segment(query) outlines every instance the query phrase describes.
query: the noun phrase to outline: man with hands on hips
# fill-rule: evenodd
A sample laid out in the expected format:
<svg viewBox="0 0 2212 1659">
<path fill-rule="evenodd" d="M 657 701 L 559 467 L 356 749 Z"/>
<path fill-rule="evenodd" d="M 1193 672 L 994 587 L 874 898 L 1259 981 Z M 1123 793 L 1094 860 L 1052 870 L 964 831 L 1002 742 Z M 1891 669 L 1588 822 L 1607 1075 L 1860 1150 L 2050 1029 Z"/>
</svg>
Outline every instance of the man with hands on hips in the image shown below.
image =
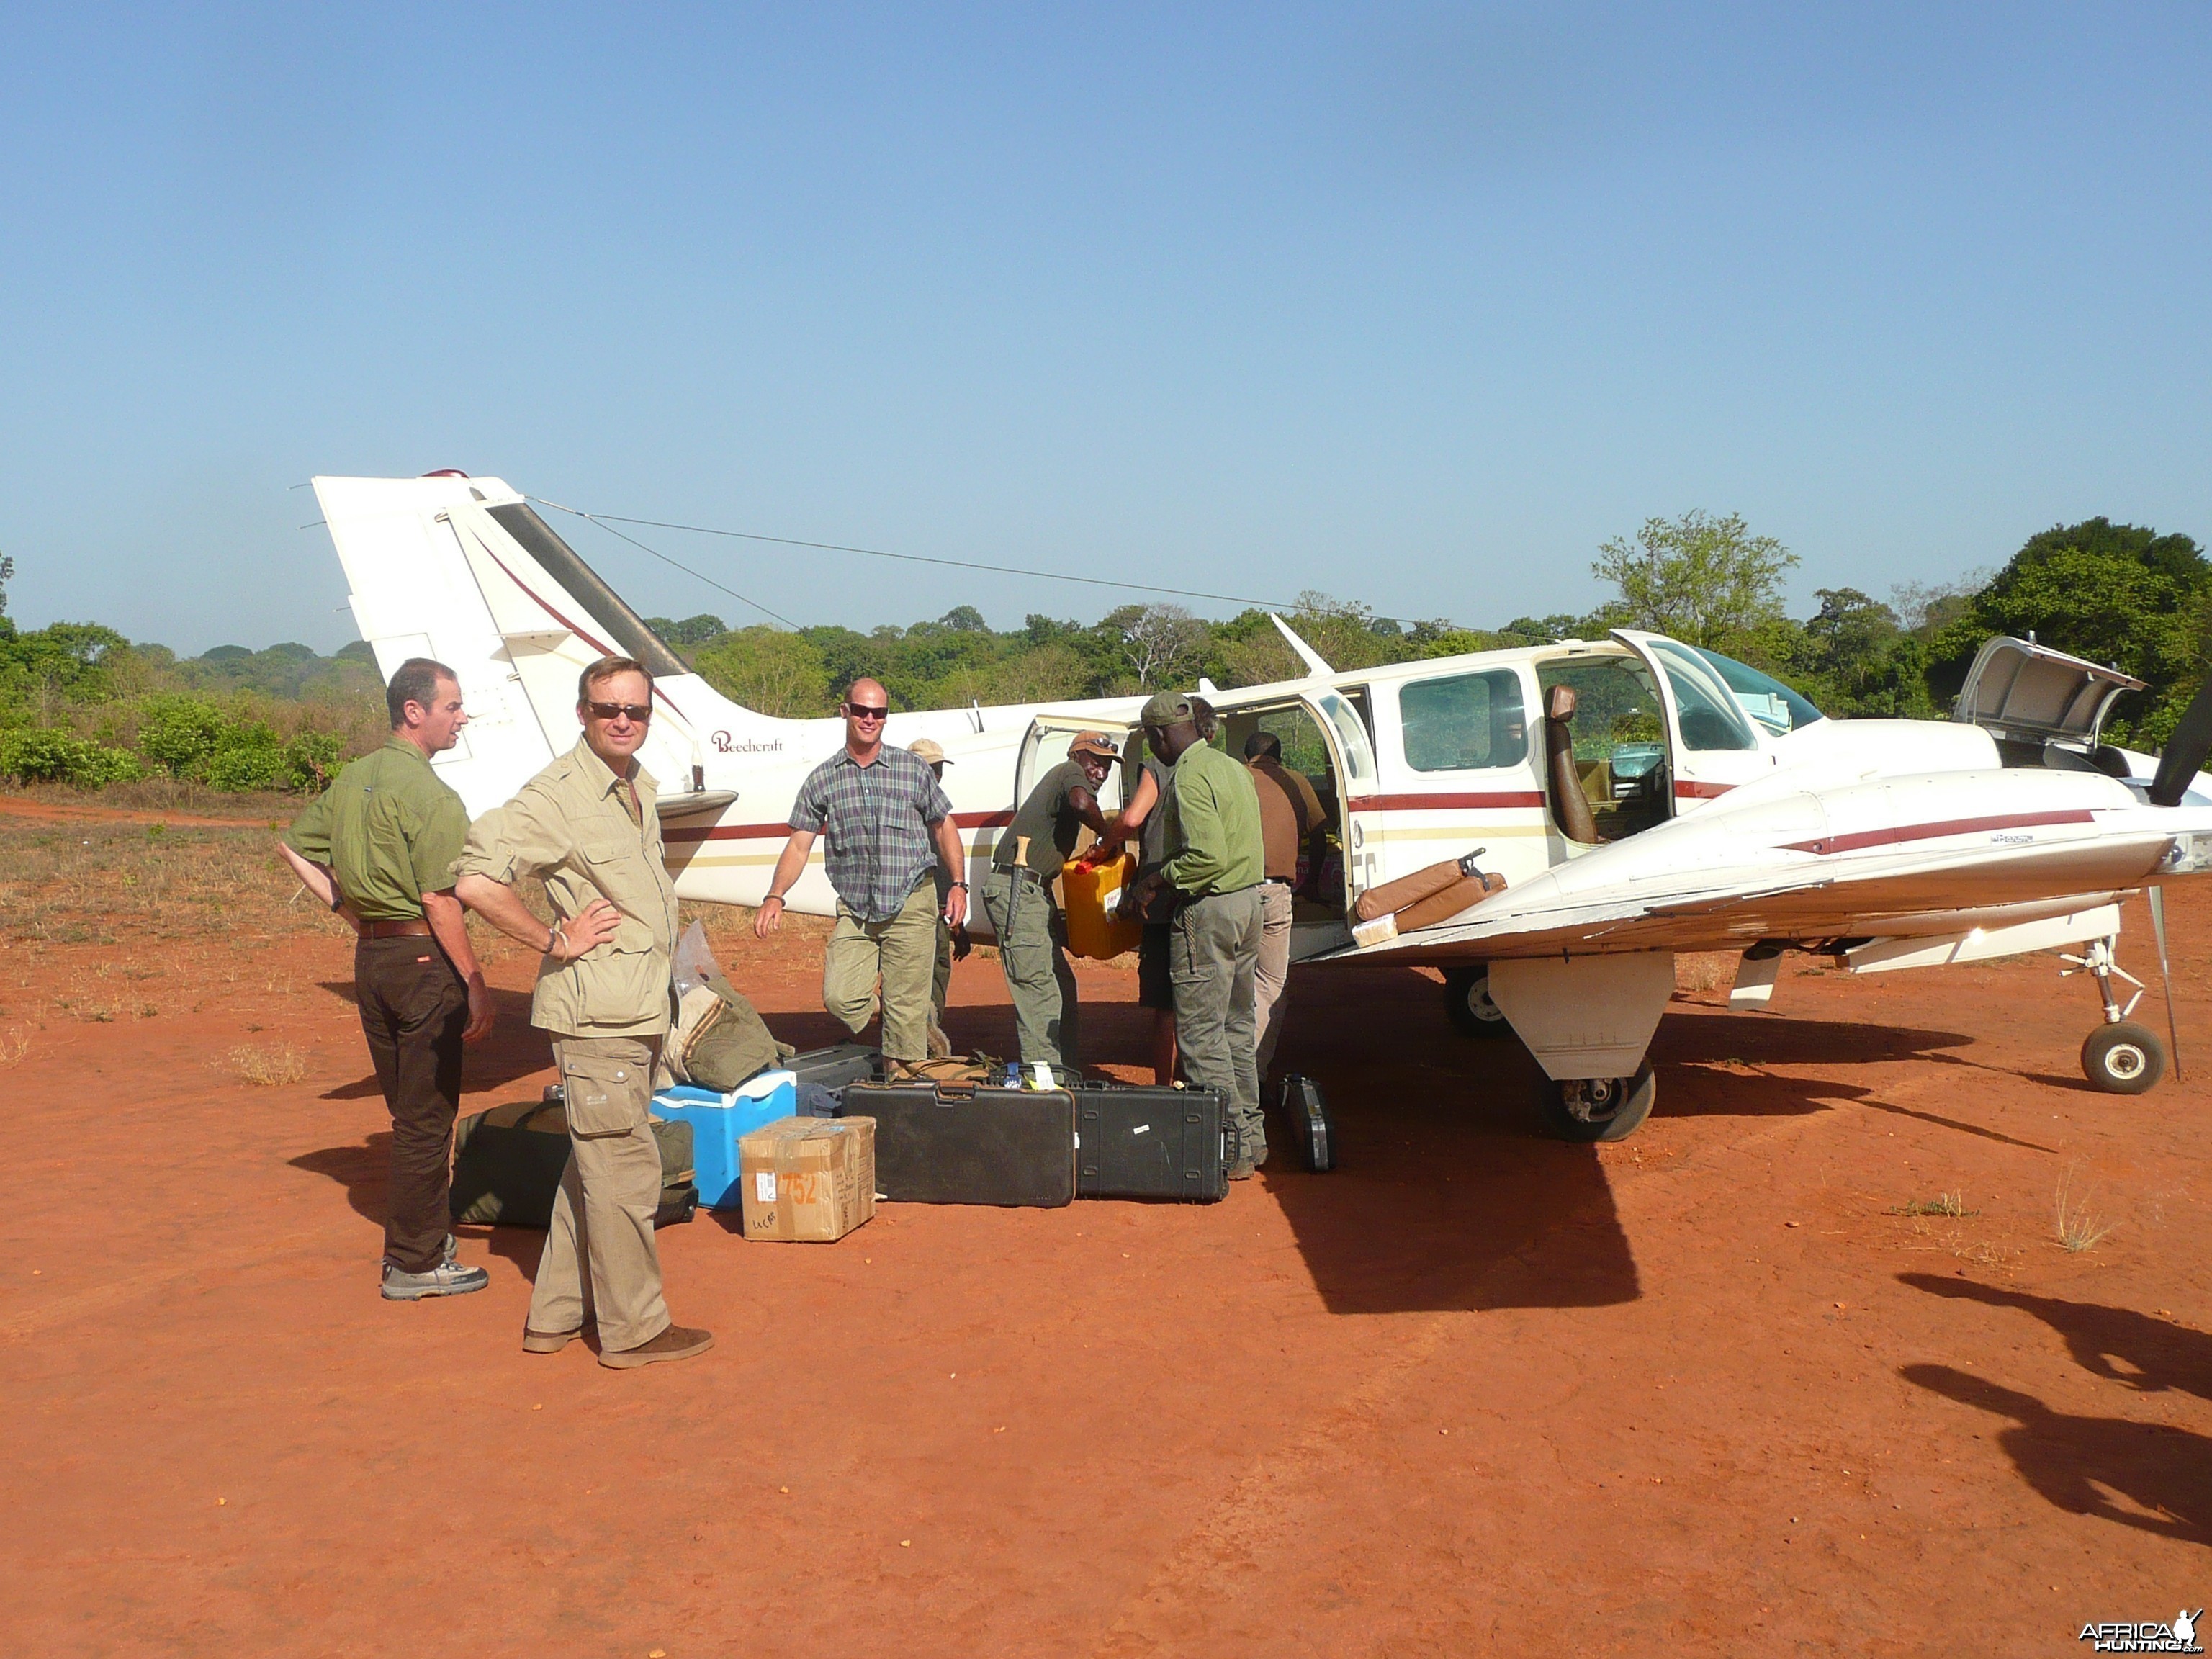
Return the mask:
<svg viewBox="0 0 2212 1659">
<path fill-rule="evenodd" d="M 636 762 L 653 719 L 651 674 L 635 659 L 607 656 L 582 671 L 578 691 L 581 740 L 473 827 L 456 866 L 458 897 L 508 936 L 543 953 L 531 1018 L 554 1039 L 571 1145 L 522 1338 L 526 1352 L 552 1353 L 595 1325 L 601 1364 L 620 1369 L 689 1358 L 713 1346 L 709 1332 L 673 1325 L 665 1306 L 653 1224 L 663 1182 L 659 1155 L 647 1123 L 653 1070 L 672 1016 L 672 965 L 678 906 L 664 859 L 655 781 Z M 557 921 L 549 926 L 525 907 L 512 884 L 532 873 L 541 877 Z"/>
<path fill-rule="evenodd" d="M 825 872 L 837 896 L 837 920 L 824 955 L 823 1006 L 858 1036 L 880 1007 L 886 1075 L 893 1079 L 910 1075 L 927 1058 L 940 912 L 932 870 L 940 865 L 948 880 L 941 920 L 957 930 L 968 915 L 965 853 L 949 801 L 930 765 L 910 750 L 883 743 L 888 695 L 878 683 L 863 678 L 849 686 L 843 702 L 846 744 L 805 778 L 788 820 L 792 830 L 755 921 L 756 935 L 763 939 L 781 927 L 785 896 L 803 874 L 815 838 L 826 836 Z"/>
</svg>

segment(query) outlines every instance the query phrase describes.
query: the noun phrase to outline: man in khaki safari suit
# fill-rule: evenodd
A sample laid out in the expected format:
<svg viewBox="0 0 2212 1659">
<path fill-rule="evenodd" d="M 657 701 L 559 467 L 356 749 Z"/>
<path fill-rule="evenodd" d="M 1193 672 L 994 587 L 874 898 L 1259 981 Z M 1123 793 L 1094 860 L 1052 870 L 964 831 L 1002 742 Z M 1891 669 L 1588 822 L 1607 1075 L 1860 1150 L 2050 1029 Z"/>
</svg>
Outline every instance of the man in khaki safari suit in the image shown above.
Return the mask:
<svg viewBox="0 0 2212 1659">
<path fill-rule="evenodd" d="M 543 952 L 532 1020 L 553 1037 L 573 1150 L 556 1203 L 523 1337 L 526 1352 L 555 1352 L 595 1324 L 603 1365 L 622 1369 L 690 1357 L 712 1346 L 711 1334 L 672 1324 L 665 1304 L 653 1224 L 663 1182 L 659 1156 L 647 1123 L 653 1073 L 672 1016 L 672 962 L 678 903 L 664 861 L 655 781 L 635 760 L 652 720 L 652 676 L 634 659 L 609 656 L 585 669 L 579 684 L 582 740 L 473 827 L 456 868 L 458 897 L 511 937 Z M 557 921 L 550 929 L 521 902 L 511 884 L 532 873 L 542 877 Z"/>
</svg>

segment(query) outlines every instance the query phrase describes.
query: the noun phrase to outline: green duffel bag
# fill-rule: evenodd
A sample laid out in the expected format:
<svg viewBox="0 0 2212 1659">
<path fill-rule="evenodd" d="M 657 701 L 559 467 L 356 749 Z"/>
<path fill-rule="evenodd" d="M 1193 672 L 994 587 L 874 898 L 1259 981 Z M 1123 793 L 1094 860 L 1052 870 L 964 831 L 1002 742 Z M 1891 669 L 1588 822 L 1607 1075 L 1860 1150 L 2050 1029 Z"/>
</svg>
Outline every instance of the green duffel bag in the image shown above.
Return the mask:
<svg viewBox="0 0 2212 1659">
<path fill-rule="evenodd" d="M 513 1103 L 460 1120 L 456 1125 L 449 1209 L 454 1223 L 547 1228 L 571 1152 L 564 1108 L 557 1099 Z M 662 1163 L 663 1187 L 656 1227 L 689 1220 L 696 1207 L 691 1125 L 654 1119 L 650 1121 Z"/>
<path fill-rule="evenodd" d="M 663 1059 L 677 1080 L 725 1093 L 763 1071 L 779 1065 L 795 1051 L 775 1037 L 749 1000 L 720 979 L 708 979 L 685 994 L 678 1004 L 677 1022 L 664 1047 Z"/>
</svg>

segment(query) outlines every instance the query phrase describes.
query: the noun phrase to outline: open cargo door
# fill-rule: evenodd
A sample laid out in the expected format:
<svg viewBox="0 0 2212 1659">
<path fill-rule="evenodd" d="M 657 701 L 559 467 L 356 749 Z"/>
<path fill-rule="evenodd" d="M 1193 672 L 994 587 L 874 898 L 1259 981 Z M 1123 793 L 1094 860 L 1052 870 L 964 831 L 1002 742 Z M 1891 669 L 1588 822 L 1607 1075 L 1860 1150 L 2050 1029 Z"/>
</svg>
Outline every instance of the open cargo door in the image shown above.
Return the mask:
<svg viewBox="0 0 2212 1659">
<path fill-rule="evenodd" d="M 2088 752 L 2098 747 L 2102 724 L 2113 702 L 2125 692 L 2144 689 L 2143 682 L 2118 671 L 2014 636 L 1997 636 L 1984 643 L 1971 665 L 1954 708 L 1953 720 L 1984 727 L 1999 743 L 2056 744 Z"/>
</svg>

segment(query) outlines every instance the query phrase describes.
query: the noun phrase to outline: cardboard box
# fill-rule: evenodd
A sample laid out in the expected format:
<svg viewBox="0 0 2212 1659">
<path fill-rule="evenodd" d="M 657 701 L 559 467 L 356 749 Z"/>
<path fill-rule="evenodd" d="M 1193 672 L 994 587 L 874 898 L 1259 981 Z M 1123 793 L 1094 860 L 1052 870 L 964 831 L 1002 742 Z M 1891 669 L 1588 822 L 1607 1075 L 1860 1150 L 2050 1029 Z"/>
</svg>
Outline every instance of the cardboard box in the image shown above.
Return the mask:
<svg viewBox="0 0 2212 1659">
<path fill-rule="evenodd" d="M 873 1215 L 875 1199 L 874 1120 L 867 1117 L 827 1119 L 791 1116 L 744 1134 L 738 1145 L 744 1237 L 750 1239 L 834 1243 L 866 1222 Z"/>
</svg>

